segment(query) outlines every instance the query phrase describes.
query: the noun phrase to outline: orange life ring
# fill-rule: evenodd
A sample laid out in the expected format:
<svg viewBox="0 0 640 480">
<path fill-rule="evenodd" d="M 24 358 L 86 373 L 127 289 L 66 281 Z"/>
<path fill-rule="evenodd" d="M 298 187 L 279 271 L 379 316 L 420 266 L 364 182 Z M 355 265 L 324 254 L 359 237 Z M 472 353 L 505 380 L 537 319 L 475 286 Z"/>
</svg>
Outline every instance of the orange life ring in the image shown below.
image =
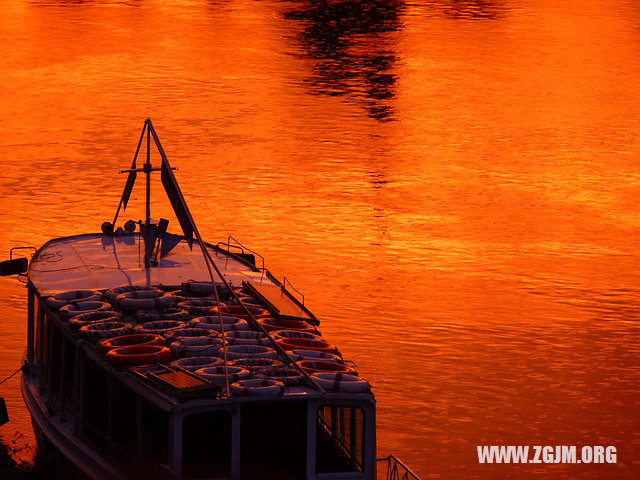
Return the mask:
<svg viewBox="0 0 640 480">
<path fill-rule="evenodd" d="M 208 297 L 202 298 L 192 298 L 185 300 L 181 301 L 176 305 L 180 308 L 188 311 L 191 316 L 206 315 L 213 308 L 223 304 L 218 302 L 216 298 Z"/>
<path fill-rule="evenodd" d="M 167 361 L 171 358 L 171 350 L 165 346 L 157 345 L 132 345 L 124 347 L 118 347 L 107 352 L 107 359 L 112 362 L 122 365 L 136 365 L 149 364 Z"/>
<path fill-rule="evenodd" d="M 127 347 L 135 345 L 164 345 L 164 339 L 161 335 L 153 334 L 132 334 L 128 335 L 124 335 L 102 340 L 97 347 L 103 352 L 107 352 L 115 348 L 123 347 Z"/>
<path fill-rule="evenodd" d="M 354 375 L 358 373 L 346 365 L 341 363 L 333 362 L 328 362 L 312 360 L 304 360 L 297 362 L 300 367 L 308 373 L 313 374 L 321 372 L 341 373 Z"/>
<path fill-rule="evenodd" d="M 292 330 L 307 331 L 314 332 L 315 330 L 307 323 L 303 321 L 297 320 L 284 319 L 266 318 L 261 318 L 257 321 L 264 329 L 268 331 L 287 330 Z"/>
<path fill-rule="evenodd" d="M 242 318 L 247 320 L 251 318 L 250 317 L 242 306 L 238 305 L 226 305 L 219 307 L 215 306 L 209 311 L 208 316 L 214 316 L 218 315 L 219 309 L 222 313 L 222 315 L 226 315 L 231 316 Z M 247 310 L 252 314 L 254 318 L 265 318 L 270 316 L 269 311 L 263 308 L 247 305 L 246 306 Z"/>
<path fill-rule="evenodd" d="M 299 338 L 288 338 L 281 340 L 277 340 L 277 342 L 283 349 L 288 350 L 300 349 L 311 350 L 326 352 L 337 354 L 339 353 L 336 347 L 330 344 L 322 338 L 315 339 Z"/>
<path fill-rule="evenodd" d="M 115 305 L 118 296 L 124 293 L 142 291 L 160 291 L 158 288 L 146 286 L 132 285 L 126 285 L 124 286 L 110 289 L 105 292 L 105 297 L 111 304 Z"/>
</svg>

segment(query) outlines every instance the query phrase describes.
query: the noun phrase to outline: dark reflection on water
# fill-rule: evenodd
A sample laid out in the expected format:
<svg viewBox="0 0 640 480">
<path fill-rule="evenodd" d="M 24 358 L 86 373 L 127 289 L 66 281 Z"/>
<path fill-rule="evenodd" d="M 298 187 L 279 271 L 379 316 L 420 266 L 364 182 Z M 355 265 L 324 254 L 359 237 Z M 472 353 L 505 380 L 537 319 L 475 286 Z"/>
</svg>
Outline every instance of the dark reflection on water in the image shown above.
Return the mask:
<svg viewBox="0 0 640 480">
<path fill-rule="evenodd" d="M 444 13 L 451 18 L 478 20 L 493 19 L 497 18 L 502 12 L 504 7 L 496 2 L 481 0 L 450 0 L 442 4 Z"/>
<path fill-rule="evenodd" d="M 305 22 L 305 27 L 299 39 L 304 56 L 314 59 L 313 73 L 307 80 L 311 93 L 331 96 L 346 95 L 364 105 L 370 117 L 382 122 L 393 120 L 394 112 L 392 101 L 395 95 L 397 76 L 393 71 L 397 56 L 390 39 L 383 34 L 401 30 L 400 16 L 404 8 L 404 3 L 399 1 L 359 1 L 333 2 L 327 0 L 301 4 L 285 14 L 285 18 Z"/>
</svg>

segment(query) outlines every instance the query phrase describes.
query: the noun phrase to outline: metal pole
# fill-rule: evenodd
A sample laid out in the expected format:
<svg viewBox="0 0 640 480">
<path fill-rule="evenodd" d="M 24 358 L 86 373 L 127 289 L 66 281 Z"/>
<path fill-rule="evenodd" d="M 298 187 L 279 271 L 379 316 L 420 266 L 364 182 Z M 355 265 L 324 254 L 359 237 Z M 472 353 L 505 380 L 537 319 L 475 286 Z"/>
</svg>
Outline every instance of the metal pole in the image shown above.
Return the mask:
<svg viewBox="0 0 640 480">
<path fill-rule="evenodd" d="M 145 167 L 146 179 L 146 220 L 145 222 L 146 226 L 145 249 L 145 269 L 150 267 L 151 254 L 150 249 L 150 213 L 151 191 L 151 174 L 150 151 L 150 128 L 147 128 L 147 155 Z M 149 127 L 150 125 L 150 119 L 147 119 L 145 123 Z"/>
</svg>

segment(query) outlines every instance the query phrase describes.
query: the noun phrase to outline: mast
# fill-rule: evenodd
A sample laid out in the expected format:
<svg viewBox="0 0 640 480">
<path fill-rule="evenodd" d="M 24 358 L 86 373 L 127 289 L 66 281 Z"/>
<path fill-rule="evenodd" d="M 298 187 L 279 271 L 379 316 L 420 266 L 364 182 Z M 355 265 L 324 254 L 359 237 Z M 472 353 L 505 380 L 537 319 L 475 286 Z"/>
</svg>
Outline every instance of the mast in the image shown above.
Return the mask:
<svg viewBox="0 0 640 480">
<path fill-rule="evenodd" d="M 153 247 L 155 243 L 152 239 L 150 224 L 151 181 L 152 166 L 150 160 L 150 127 L 149 129 L 150 119 L 146 119 L 145 124 L 147 127 L 147 153 L 146 162 L 144 166 L 144 171 L 146 174 L 146 216 L 145 223 L 146 227 L 145 232 L 145 268 L 150 269 L 151 258 Z"/>
</svg>

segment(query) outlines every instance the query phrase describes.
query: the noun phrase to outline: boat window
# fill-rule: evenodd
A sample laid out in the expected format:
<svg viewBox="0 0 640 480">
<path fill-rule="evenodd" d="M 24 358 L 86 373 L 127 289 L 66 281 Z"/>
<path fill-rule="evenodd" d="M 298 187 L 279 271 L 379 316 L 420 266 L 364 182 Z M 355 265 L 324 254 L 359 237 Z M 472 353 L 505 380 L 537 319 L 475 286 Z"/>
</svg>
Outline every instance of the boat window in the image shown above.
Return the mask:
<svg viewBox="0 0 640 480">
<path fill-rule="evenodd" d="M 116 378 L 111 378 L 111 392 L 112 398 L 110 416 L 110 430 L 109 434 L 110 446 L 110 455 L 119 463 L 127 465 L 132 465 L 135 460 L 135 453 L 137 450 L 137 412 L 136 395 L 134 391 Z"/>
<path fill-rule="evenodd" d="M 77 382 L 75 376 L 76 356 L 75 344 L 63 335 L 62 338 L 62 365 L 61 369 L 62 373 L 61 384 L 61 390 L 62 404 L 67 411 L 72 412 L 77 412 L 77 392 L 76 388 Z"/>
<path fill-rule="evenodd" d="M 244 404 L 240 412 L 241 432 L 240 464 L 241 472 L 240 478 L 249 480 L 264 479 L 264 472 L 270 472 L 270 478 L 276 478 L 280 480 L 298 480 L 306 477 L 306 438 L 307 410 L 305 401 L 282 401 L 270 403 L 263 401 L 250 404 Z"/>
<path fill-rule="evenodd" d="M 163 464 L 167 463 L 167 452 L 169 419 L 168 413 L 142 397 L 138 397 L 138 412 L 140 425 L 140 429 L 138 433 L 139 451 L 141 459 L 150 464 Z"/>
<path fill-rule="evenodd" d="M 41 341 L 43 333 L 43 319 L 44 315 L 42 306 L 40 301 L 35 301 L 34 304 L 34 340 L 33 338 L 34 360 L 35 364 L 39 367 L 41 366 Z"/>
<path fill-rule="evenodd" d="M 317 412 L 316 441 L 316 473 L 359 472 L 363 471 L 364 459 L 364 418 L 362 409 L 356 407 L 331 405 L 321 407 Z"/>
<path fill-rule="evenodd" d="M 47 370 L 48 372 L 47 380 L 50 391 L 50 395 L 59 405 L 59 401 L 61 370 L 61 359 L 62 355 L 61 348 L 62 335 L 55 322 L 50 321 L 49 326 L 50 331 L 49 338 L 49 353 Z"/>
<path fill-rule="evenodd" d="M 39 356 L 42 379 L 46 379 L 46 376 L 48 368 L 49 337 L 49 332 L 51 321 L 49 315 L 43 315 L 42 326 L 40 329 L 39 342 L 39 348 L 40 354 Z"/>
<path fill-rule="evenodd" d="M 232 421 L 231 412 L 224 410 L 218 410 L 209 412 L 188 415 L 184 418 L 182 435 L 183 439 L 182 445 L 183 477 L 188 478 L 226 478 L 231 476 L 231 453 Z"/>
<path fill-rule="evenodd" d="M 82 399 L 83 409 L 83 431 L 86 436 L 98 449 L 106 451 L 107 443 L 107 437 L 108 419 L 107 415 L 108 409 L 108 377 L 107 372 L 92 360 L 84 356 L 83 394 Z"/>
</svg>

